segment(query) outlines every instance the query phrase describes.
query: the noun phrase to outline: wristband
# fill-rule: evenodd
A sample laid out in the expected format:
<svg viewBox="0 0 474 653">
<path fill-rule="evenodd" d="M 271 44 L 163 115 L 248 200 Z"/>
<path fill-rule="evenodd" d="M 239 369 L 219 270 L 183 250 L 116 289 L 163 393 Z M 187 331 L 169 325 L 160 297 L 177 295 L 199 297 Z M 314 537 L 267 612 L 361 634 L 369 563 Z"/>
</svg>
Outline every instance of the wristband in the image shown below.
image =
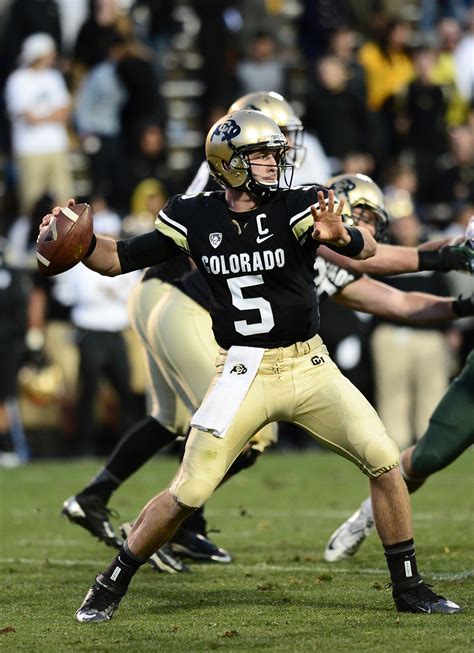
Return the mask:
<svg viewBox="0 0 474 653">
<path fill-rule="evenodd" d="M 347 245 L 340 247 L 340 251 L 346 256 L 353 257 L 359 254 L 363 250 L 364 246 L 364 241 L 363 236 L 359 229 L 355 228 L 356 227 L 345 226 L 346 231 L 348 232 L 351 237 L 351 241 Z"/>
<path fill-rule="evenodd" d="M 473 296 L 463 299 L 461 295 L 459 295 L 457 300 L 453 300 L 451 307 L 455 315 L 460 318 L 474 315 L 474 300 Z"/>
<path fill-rule="evenodd" d="M 439 254 L 438 250 L 428 251 L 423 250 L 418 252 L 418 257 L 419 261 L 418 270 L 421 271 L 429 271 L 440 270 L 439 258 L 438 254 Z"/>
<path fill-rule="evenodd" d="M 93 232 L 91 243 L 84 257 L 84 258 L 88 258 L 94 251 L 96 247 L 97 243 L 97 239 L 95 234 Z"/>
</svg>

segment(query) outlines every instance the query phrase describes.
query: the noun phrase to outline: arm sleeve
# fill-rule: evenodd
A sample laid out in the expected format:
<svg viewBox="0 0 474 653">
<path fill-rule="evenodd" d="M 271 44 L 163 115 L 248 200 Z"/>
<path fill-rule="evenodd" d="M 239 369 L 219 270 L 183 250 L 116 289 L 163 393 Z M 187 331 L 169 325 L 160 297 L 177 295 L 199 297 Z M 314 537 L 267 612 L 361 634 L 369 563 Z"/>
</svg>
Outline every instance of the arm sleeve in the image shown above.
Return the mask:
<svg viewBox="0 0 474 653">
<path fill-rule="evenodd" d="M 117 251 L 120 262 L 122 272 L 124 273 L 140 269 L 161 263 L 182 253 L 176 244 L 168 237 L 156 231 L 117 242 Z"/>
</svg>

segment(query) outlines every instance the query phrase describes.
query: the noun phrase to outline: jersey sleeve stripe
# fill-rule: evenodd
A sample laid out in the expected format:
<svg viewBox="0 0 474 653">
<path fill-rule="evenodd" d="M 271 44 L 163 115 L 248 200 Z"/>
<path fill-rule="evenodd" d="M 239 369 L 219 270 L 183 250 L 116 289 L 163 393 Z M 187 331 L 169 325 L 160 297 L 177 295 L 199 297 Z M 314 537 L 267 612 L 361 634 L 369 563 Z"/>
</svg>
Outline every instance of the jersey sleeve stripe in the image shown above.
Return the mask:
<svg viewBox="0 0 474 653">
<path fill-rule="evenodd" d="M 294 234 L 299 242 L 307 232 L 313 226 L 314 222 L 310 206 L 304 210 L 290 219 L 290 225 Z"/>
<path fill-rule="evenodd" d="M 179 225 L 184 232 L 177 228 L 179 224 L 168 218 L 166 222 L 163 218 L 164 215 L 161 210 L 155 221 L 155 228 L 163 235 L 171 239 L 180 249 L 189 254 L 190 250 L 187 238 L 187 229 L 181 225 Z M 172 223 L 174 224 L 168 224 L 168 222 Z"/>
<path fill-rule="evenodd" d="M 161 216 L 162 221 L 169 225 L 173 227 L 183 235 L 187 236 L 187 228 L 183 225 L 172 219 L 168 216 L 165 214 L 163 210 L 162 209 L 159 213 L 160 218 Z M 157 218 L 157 222 L 159 220 L 158 216 Z"/>
</svg>

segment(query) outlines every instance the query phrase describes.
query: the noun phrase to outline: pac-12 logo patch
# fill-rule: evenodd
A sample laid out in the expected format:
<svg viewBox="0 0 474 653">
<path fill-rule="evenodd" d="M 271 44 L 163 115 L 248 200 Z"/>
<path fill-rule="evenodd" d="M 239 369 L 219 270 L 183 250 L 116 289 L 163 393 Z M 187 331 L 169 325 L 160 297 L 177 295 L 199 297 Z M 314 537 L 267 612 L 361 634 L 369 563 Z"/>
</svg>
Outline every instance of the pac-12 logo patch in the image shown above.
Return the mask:
<svg viewBox="0 0 474 653">
<path fill-rule="evenodd" d="M 221 244 L 222 240 L 222 233 L 220 233 L 214 232 L 209 235 L 209 241 L 213 248 L 216 248 Z"/>
<path fill-rule="evenodd" d="M 245 365 L 238 363 L 240 364 L 237 364 L 232 368 L 230 374 L 234 373 L 238 375 L 244 374 L 248 371 Z"/>
<path fill-rule="evenodd" d="M 211 140 L 216 136 L 220 137 L 220 141 L 228 142 L 240 134 L 241 128 L 234 119 L 229 119 L 222 124 L 217 126 L 212 135 Z"/>
</svg>

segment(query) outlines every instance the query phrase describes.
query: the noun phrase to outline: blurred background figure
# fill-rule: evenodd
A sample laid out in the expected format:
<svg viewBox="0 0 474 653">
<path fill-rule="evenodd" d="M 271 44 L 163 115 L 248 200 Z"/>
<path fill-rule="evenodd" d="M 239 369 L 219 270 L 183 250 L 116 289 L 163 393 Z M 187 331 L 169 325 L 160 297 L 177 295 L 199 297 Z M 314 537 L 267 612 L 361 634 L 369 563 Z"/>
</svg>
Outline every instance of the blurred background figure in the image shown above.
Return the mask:
<svg viewBox="0 0 474 653">
<path fill-rule="evenodd" d="M 102 195 L 111 201 L 116 191 L 121 188 L 124 152 L 121 135 L 121 112 L 127 100 L 127 91 L 118 73 L 118 63 L 126 57 L 126 39 L 117 32 L 109 32 L 105 44 L 107 54 L 105 59 L 91 68 L 84 77 L 76 96 L 74 117 L 83 147 L 89 161 L 92 192 Z"/>
<path fill-rule="evenodd" d="M 12 467 L 26 461 L 30 457 L 17 405 L 17 376 L 24 352 L 24 341 L 26 330 L 26 317 L 27 297 L 28 293 L 24 277 L 20 270 L 13 268 L 9 259 L 8 242 L 4 237 L 0 237 L 0 306 L 2 318 L 0 325 L 0 355 L 2 362 L 2 372 L 0 376 L 0 466 Z"/>
<path fill-rule="evenodd" d="M 18 175 L 19 195 L 23 212 L 27 213 L 39 197 L 46 192 L 52 193 L 57 203 L 64 203 L 72 193 L 72 181 L 68 156 L 68 135 L 66 127 L 69 118 L 70 104 L 70 97 L 61 73 L 53 67 L 56 57 L 56 46 L 52 37 L 44 32 L 30 35 L 23 43 L 19 59 L 19 67 L 7 79 L 5 91 L 6 104 L 12 127 L 12 150 Z"/>
<path fill-rule="evenodd" d="M 246 94 L 263 90 L 270 90 L 284 95 L 286 91 L 286 73 L 284 65 L 279 54 L 276 40 L 270 33 L 263 31 L 258 31 L 251 39 L 242 59 L 237 63 L 235 73 L 237 84 L 237 89 L 233 91 L 237 97 Z"/>
<path fill-rule="evenodd" d="M 437 328 L 420 326 L 408 327 L 378 319 L 372 334 L 372 352 L 374 367 L 375 397 L 377 410 L 390 435 L 401 449 L 411 445 L 422 436 L 427 427 L 432 412 L 448 387 L 451 369 L 449 364 L 450 354 L 444 327 Z M 387 209 L 393 217 L 389 228 L 390 240 L 393 244 L 416 247 L 423 239 L 423 228 L 415 213 L 410 193 L 399 186 L 395 177 L 386 198 Z M 441 296 L 449 296 L 449 288 L 443 276 L 433 272 L 420 272 L 392 277 L 383 277 L 384 282 L 401 290 L 426 292 Z M 399 174 L 407 176 L 407 172 L 401 170 Z"/>
<path fill-rule="evenodd" d="M 348 83 L 349 75 L 344 61 L 332 55 L 319 58 L 314 67 L 314 78 L 306 102 L 306 111 L 304 121 L 306 130 L 317 135 L 326 154 L 330 159 L 332 174 L 340 172 L 342 167 L 341 162 L 347 154 L 360 152 L 370 155 L 373 150 L 371 139 L 371 122 L 368 109 L 360 95 Z"/>
<path fill-rule="evenodd" d="M 104 453 L 104 444 L 100 442 L 99 427 L 97 417 L 97 402 L 102 380 L 107 379 L 118 397 L 115 406 L 118 417 L 109 438 L 114 444 L 114 439 L 128 428 L 134 421 L 130 365 L 124 331 L 129 325 L 126 304 L 130 291 L 138 279 L 140 273 L 131 273 L 121 277 L 109 278 L 96 275 L 83 265 L 78 265 L 62 275 L 65 285 L 64 293 L 71 308 L 71 321 L 75 328 L 77 345 L 79 353 L 78 396 L 76 415 L 76 452 L 85 455 L 95 455 Z M 102 197 L 96 197 L 92 203 L 94 214 L 94 228 L 96 232 L 118 239 L 121 232 L 121 222 L 118 216 L 109 210 Z M 105 452 L 111 443 L 105 443 Z M 107 402 L 101 394 L 103 405 Z"/>
</svg>

